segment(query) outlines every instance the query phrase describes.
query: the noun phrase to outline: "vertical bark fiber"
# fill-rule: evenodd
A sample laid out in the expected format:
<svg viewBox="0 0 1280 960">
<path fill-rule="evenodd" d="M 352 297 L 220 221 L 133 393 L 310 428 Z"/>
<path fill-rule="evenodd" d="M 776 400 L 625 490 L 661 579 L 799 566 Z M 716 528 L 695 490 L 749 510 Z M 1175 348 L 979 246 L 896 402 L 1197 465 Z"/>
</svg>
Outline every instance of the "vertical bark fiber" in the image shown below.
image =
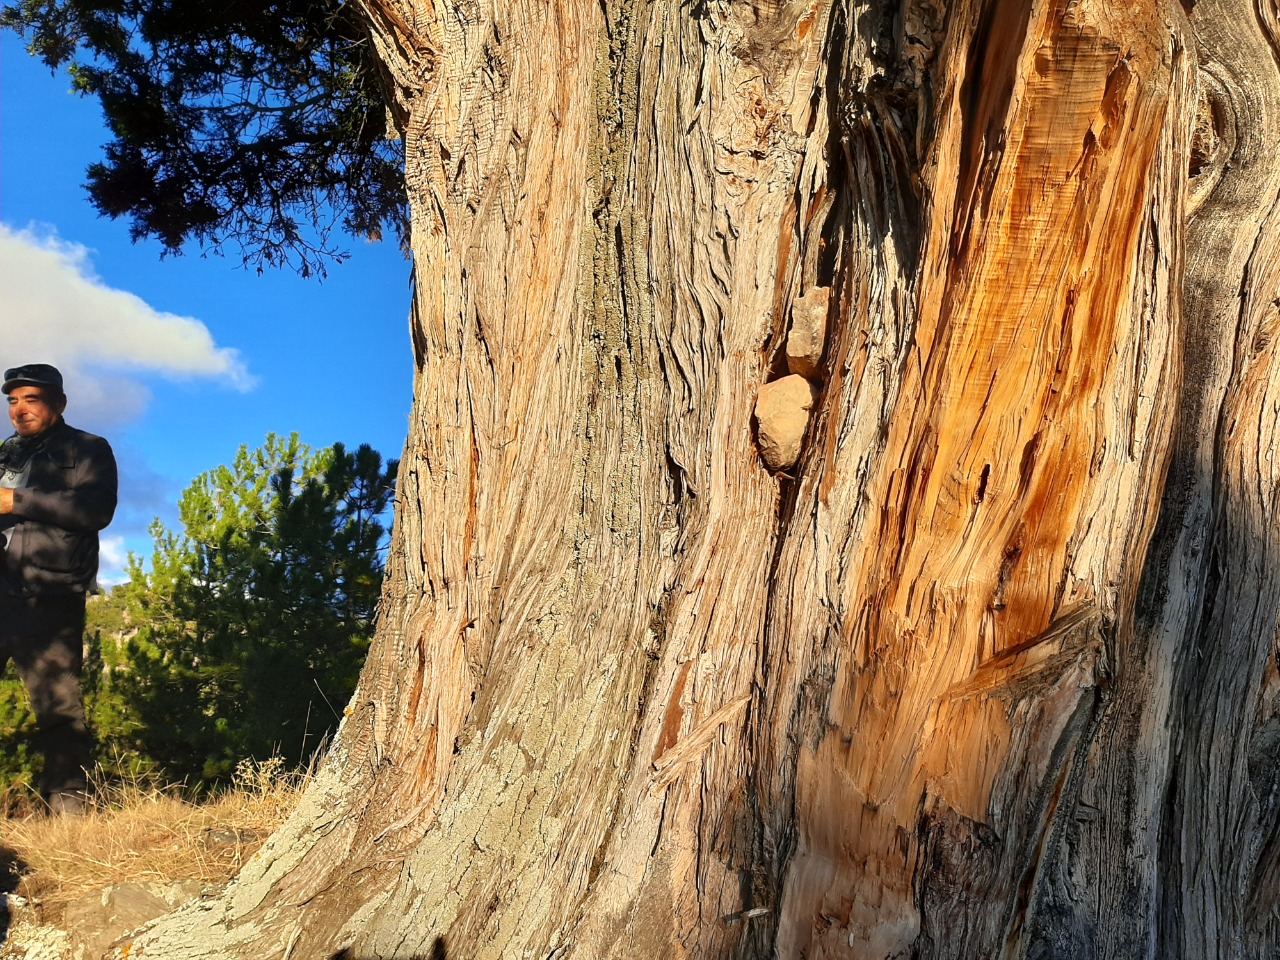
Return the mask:
<svg viewBox="0 0 1280 960">
<path fill-rule="evenodd" d="M 224 894 L 168 916 L 131 943 L 129 957 L 456 958 L 1264 958 L 1280 950 L 1280 680 L 1274 646 L 1280 614 L 1280 517 L 1274 508 L 1280 263 L 1280 33 L 1275 10 L 1238 1 L 1089 0 L 741 0 L 678 4 L 646 0 L 360 0 L 406 136 L 416 281 L 411 321 L 418 374 L 378 638 L 333 750 L 298 811 Z M 789 355 L 817 393 L 795 466 L 775 475 L 759 460 L 752 413 L 760 386 L 787 374 Z"/>
</svg>

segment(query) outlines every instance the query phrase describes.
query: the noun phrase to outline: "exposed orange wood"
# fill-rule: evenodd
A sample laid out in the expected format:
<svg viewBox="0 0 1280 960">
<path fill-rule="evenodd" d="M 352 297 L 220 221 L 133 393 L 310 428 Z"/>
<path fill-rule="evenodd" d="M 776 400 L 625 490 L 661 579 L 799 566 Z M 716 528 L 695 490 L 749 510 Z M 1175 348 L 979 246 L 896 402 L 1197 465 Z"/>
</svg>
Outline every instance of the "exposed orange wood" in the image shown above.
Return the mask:
<svg viewBox="0 0 1280 960">
<path fill-rule="evenodd" d="M 1100 485 L 1113 483 L 1117 422 L 1106 387 L 1115 357 L 1139 334 L 1133 307 L 1135 290 L 1155 280 L 1141 275 L 1138 254 L 1152 209 L 1153 163 L 1167 123 L 1169 78 L 1160 10 L 1153 4 L 1126 7 L 1123 33 L 1099 4 L 991 4 L 977 23 L 966 66 L 940 121 L 934 196 L 919 290 L 919 317 L 871 501 L 879 506 L 871 545 L 842 593 L 856 614 L 845 621 L 847 644 L 827 711 L 829 731 L 799 765 L 796 798 L 803 836 L 789 879 L 780 950 L 838 957 L 840 940 L 865 943 L 866 956 L 888 956 L 911 945 L 919 921 L 907 879 L 922 816 L 985 823 L 995 777 L 1007 774 L 1019 688 L 1034 682 L 1044 705 L 1034 713 L 1044 744 L 1065 733 L 1077 701 L 1099 668 L 1097 640 L 1073 639 L 1066 647 L 1036 642 L 1065 607 L 1096 602 L 1113 607 L 1108 584 L 1077 584 L 1071 568 Z M 1151 492 L 1114 508 L 1138 518 L 1150 513 Z M 1127 521 L 1135 539 L 1149 521 Z"/>
</svg>

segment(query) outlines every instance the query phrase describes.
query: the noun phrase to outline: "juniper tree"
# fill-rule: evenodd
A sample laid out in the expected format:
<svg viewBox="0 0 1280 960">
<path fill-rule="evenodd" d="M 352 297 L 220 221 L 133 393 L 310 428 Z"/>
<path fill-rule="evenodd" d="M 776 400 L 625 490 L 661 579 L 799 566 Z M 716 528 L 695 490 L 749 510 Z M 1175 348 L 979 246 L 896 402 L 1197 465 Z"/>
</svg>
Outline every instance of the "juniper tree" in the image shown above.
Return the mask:
<svg viewBox="0 0 1280 960">
<path fill-rule="evenodd" d="M 101 214 L 129 219 L 134 239 L 152 238 L 174 253 L 193 241 L 205 250 L 238 252 L 246 264 L 263 267 L 288 265 L 308 274 L 344 256 L 334 223 L 358 237 L 404 236 L 405 214 L 402 150 L 388 117 L 381 70 L 364 23 L 354 7 L 338 0 L 233 0 L 211 4 L 138 0 L 22 0 L 4 8 L 2 23 L 23 33 L 32 52 L 51 68 L 68 68 L 76 91 L 99 100 L 112 138 L 87 173 L 88 195 Z"/>
<path fill-rule="evenodd" d="M 378 634 L 334 750 L 295 815 L 221 899 L 178 911 L 137 940 L 133 956 L 549 957 L 1265 957 L 1277 952 L 1278 753 L 1276 422 L 1280 75 L 1276 13 L 1268 4 L 986 0 L 850 3 L 360 0 L 349 9 L 367 32 L 404 143 L 415 279 L 411 326 L 418 375 Z M 790 409 L 753 417 L 760 393 L 796 398 Z"/>
</svg>

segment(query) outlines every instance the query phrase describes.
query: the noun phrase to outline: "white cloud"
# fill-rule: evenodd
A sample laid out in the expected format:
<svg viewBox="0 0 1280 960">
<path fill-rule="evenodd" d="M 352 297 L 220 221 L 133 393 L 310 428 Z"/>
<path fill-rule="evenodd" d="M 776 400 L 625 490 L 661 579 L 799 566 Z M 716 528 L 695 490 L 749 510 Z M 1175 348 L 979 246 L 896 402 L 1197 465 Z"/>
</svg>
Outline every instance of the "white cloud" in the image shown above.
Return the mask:
<svg viewBox="0 0 1280 960">
<path fill-rule="evenodd" d="M 77 421 L 92 429 L 118 425 L 136 419 L 151 396 L 136 374 L 156 374 L 169 378 L 211 378 L 245 391 L 254 383 L 235 350 L 218 346 L 206 326 L 196 319 L 157 311 L 133 293 L 107 286 L 95 273 L 86 247 L 60 239 L 50 228 L 17 230 L 0 223 L 0 359 L 0 367 L 32 362 L 49 362 L 61 368 L 77 411 Z M 82 411 L 93 411 L 95 415 L 85 418 Z"/>
<path fill-rule="evenodd" d="M 128 553 L 125 543 L 125 537 L 118 536 L 101 536 L 100 541 L 100 561 L 98 577 L 98 584 L 104 588 L 125 582 L 128 578 L 125 568 Z"/>
</svg>

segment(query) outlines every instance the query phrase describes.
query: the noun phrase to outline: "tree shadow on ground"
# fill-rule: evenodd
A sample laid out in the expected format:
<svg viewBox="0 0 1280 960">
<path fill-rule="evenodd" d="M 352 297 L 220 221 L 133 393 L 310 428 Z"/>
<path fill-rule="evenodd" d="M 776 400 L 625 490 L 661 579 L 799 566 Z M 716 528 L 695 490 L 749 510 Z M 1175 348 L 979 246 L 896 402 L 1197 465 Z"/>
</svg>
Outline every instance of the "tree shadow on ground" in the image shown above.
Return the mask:
<svg viewBox="0 0 1280 960">
<path fill-rule="evenodd" d="M 9 896 L 15 892 L 22 876 L 27 869 L 26 865 L 14 851 L 0 845 L 0 946 L 6 942 L 11 921 L 11 912 L 9 904 Z"/>
</svg>

